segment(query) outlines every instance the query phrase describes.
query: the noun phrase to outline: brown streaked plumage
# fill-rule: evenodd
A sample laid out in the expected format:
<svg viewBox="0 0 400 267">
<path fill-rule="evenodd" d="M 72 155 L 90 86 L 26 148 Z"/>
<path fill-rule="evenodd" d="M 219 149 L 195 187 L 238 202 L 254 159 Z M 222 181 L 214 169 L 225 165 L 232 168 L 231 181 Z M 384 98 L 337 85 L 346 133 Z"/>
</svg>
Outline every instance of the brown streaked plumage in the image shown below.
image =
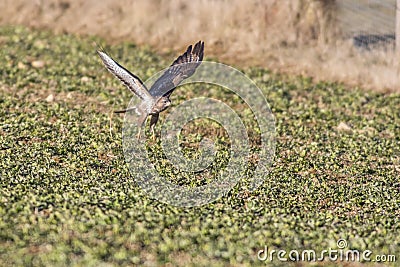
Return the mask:
<svg viewBox="0 0 400 267">
<path fill-rule="evenodd" d="M 124 113 L 128 111 L 135 110 L 139 116 L 138 121 L 138 127 L 142 127 L 149 115 L 151 115 L 150 127 L 154 134 L 154 127 L 157 122 L 159 117 L 159 113 L 163 111 L 171 105 L 170 96 L 176 87 L 185 79 L 193 75 L 196 69 L 202 63 L 204 52 L 204 42 L 200 41 L 193 46 L 191 45 L 187 48 L 186 52 L 179 56 L 155 83 L 151 87 L 149 91 L 141 80 L 114 60 L 103 51 L 97 51 L 107 69 L 123 83 L 133 93 L 143 101 L 140 104 L 133 108 L 125 109 L 127 110 L 116 111 L 116 113 Z M 140 137 L 140 128 L 139 130 L 138 137 Z"/>
</svg>

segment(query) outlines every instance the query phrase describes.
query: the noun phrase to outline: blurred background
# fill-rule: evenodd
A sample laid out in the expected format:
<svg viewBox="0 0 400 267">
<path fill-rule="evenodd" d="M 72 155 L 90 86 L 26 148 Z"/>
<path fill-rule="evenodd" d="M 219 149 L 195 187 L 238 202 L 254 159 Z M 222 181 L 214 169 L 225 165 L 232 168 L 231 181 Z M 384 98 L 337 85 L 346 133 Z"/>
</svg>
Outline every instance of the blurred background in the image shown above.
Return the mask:
<svg viewBox="0 0 400 267">
<path fill-rule="evenodd" d="M 58 33 L 72 33 L 101 36 L 110 44 L 125 41 L 133 42 L 139 45 L 148 45 L 162 53 L 181 51 L 189 44 L 201 39 L 206 43 L 207 58 L 238 66 L 263 66 L 280 73 L 310 76 L 316 80 L 339 81 L 351 86 L 358 86 L 381 91 L 400 91 L 400 70 L 395 48 L 396 25 L 400 19 L 396 14 L 396 0 L 252 0 L 248 1 L 232 0 L 118 0 L 1 0 L 0 5 L 0 25 L 20 24 L 32 27 L 50 29 Z"/>
</svg>

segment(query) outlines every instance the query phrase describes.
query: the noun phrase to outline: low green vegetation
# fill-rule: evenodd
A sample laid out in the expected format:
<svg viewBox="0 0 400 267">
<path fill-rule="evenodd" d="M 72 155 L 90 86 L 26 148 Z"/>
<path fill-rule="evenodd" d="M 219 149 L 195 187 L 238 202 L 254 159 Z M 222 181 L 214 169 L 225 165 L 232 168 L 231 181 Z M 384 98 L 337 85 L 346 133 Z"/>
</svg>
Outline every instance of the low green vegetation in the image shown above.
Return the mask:
<svg viewBox="0 0 400 267">
<path fill-rule="evenodd" d="M 190 208 L 180 208 L 164 204 L 147 197 L 131 176 L 122 152 L 122 135 L 123 117 L 111 112 L 126 107 L 132 95 L 104 68 L 96 54 L 94 42 L 105 43 L 94 37 L 79 37 L 68 35 L 54 35 L 45 31 L 34 31 L 17 27 L 0 27 L 0 115 L 0 265 L 97 266 L 102 263 L 114 265 L 144 265 L 167 264 L 186 266 L 285 265 L 276 259 L 272 262 L 257 260 L 259 249 L 309 250 L 337 249 L 337 240 L 346 239 L 349 249 L 372 250 L 371 259 L 380 254 L 396 256 L 400 262 L 400 95 L 375 93 L 328 83 L 313 84 L 308 78 L 283 79 L 260 68 L 242 70 L 262 88 L 276 120 L 276 158 L 264 182 L 254 193 L 237 186 L 221 199 L 205 206 Z M 117 59 L 144 80 L 170 64 L 176 53 L 163 57 L 148 49 L 125 43 L 105 48 Z M 174 106 L 194 94 L 224 98 L 227 104 L 234 98 L 222 92 L 190 90 L 180 88 L 172 96 Z M 198 143 L 196 132 L 204 130 L 201 125 L 191 124 L 187 130 Z M 324 261 L 323 266 L 349 263 Z M 187 184 L 169 177 L 173 182 Z"/>
</svg>

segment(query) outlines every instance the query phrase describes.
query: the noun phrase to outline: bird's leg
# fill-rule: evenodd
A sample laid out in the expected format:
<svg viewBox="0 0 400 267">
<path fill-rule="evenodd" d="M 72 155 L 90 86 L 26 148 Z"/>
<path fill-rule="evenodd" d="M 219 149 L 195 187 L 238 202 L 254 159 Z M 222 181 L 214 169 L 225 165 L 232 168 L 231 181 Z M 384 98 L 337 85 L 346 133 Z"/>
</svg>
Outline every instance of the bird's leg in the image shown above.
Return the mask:
<svg viewBox="0 0 400 267">
<path fill-rule="evenodd" d="M 143 126 L 144 125 L 147 118 L 147 114 L 144 114 L 138 119 L 137 124 L 139 129 L 138 130 L 138 134 L 136 136 L 137 139 L 140 139 L 141 135 L 141 131 Z"/>
<path fill-rule="evenodd" d="M 136 139 L 140 139 L 141 137 L 141 127 L 139 127 L 138 132 L 136 136 Z"/>
<path fill-rule="evenodd" d="M 152 137 L 153 141 L 154 141 L 156 137 L 155 132 L 155 124 L 157 123 L 159 116 L 158 112 L 157 114 L 153 114 L 151 117 L 150 124 L 150 128 L 152 135 Z"/>
<path fill-rule="evenodd" d="M 155 141 L 155 134 L 154 125 L 150 125 L 150 131 L 152 136 L 152 140 Z"/>
</svg>

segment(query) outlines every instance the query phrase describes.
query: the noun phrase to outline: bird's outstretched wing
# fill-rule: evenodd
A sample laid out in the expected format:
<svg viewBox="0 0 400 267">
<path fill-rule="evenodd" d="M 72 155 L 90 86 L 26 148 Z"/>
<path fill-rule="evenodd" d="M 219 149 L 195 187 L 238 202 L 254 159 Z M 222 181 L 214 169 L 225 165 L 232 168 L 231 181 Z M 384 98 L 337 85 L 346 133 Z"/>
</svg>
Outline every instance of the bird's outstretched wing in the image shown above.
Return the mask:
<svg viewBox="0 0 400 267">
<path fill-rule="evenodd" d="M 153 97 L 158 96 L 164 96 L 169 97 L 172 93 L 175 88 L 185 79 L 193 75 L 196 69 L 201 63 L 203 59 L 204 49 L 204 42 L 198 41 L 193 48 L 191 44 L 187 49 L 186 52 L 179 56 L 172 64 L 163 74 L 153 85 L 150 89 L 150 93 Z"/>
<path fill-rule="evenodd" d="M 107 69 L 121 81 L 125 86 L 142 100 L 153 99 L 145 86 L 139 78 L 130 72 L 114 60 L 103 51 L 98 50 L 97 52 L 102 60 Z"/>
</svg>

